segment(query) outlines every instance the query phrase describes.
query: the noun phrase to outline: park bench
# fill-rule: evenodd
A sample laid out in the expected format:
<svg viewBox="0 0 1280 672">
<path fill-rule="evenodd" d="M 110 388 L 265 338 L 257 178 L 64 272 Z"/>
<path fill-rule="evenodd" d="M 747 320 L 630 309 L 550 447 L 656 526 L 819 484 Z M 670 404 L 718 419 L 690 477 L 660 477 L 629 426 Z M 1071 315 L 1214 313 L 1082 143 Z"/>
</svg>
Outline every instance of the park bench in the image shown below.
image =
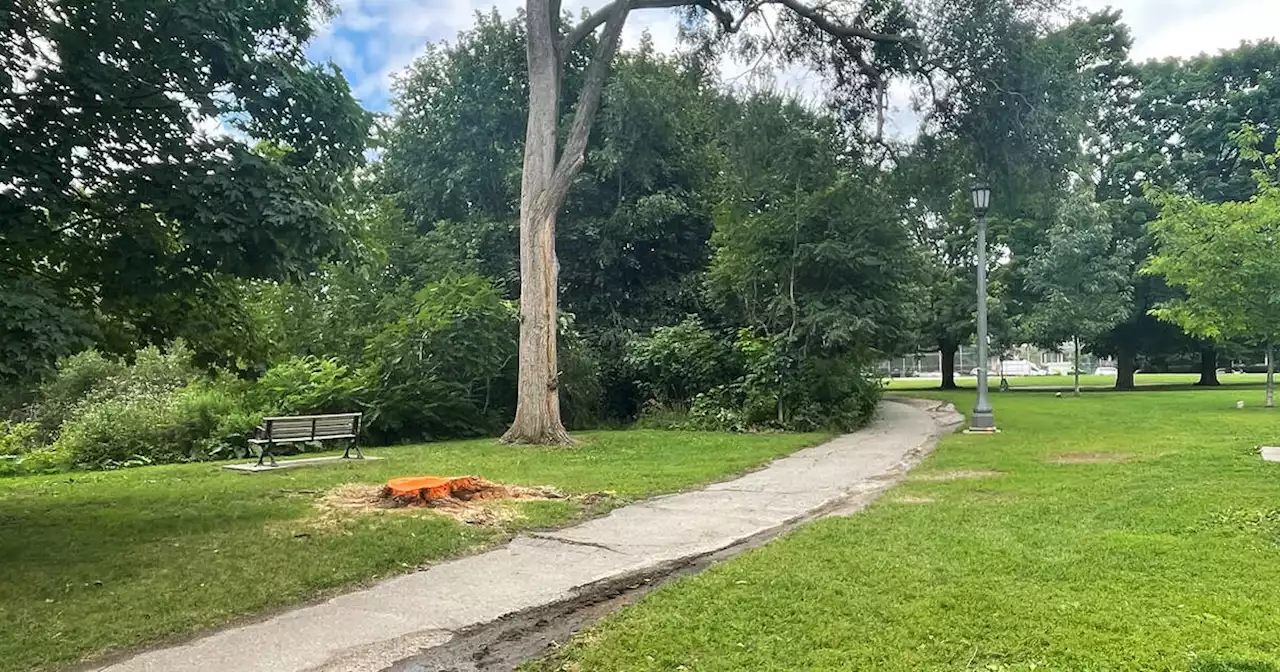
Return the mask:
<svg viewBox="0 0 1280 672">
<path fill-rule="evenodd" d="M 321 442 L 333 440 L 350 440 L 342 458 L 350 458 L 351 449 L 355 450 L 357 459 L 364 458 L 359 446 L 358 438 L 362 414 L 357 412 L 336 414 L 264 418 L 262 425 L 255 430 L 255 435 L 248 442 L 259 447 L 259 459 L 257 463 L 261 467 L 264 458 L 269 458 L 271 466 L 277 466 L 274 450 L 276 444 L 292 443 Z"/>
</svg>

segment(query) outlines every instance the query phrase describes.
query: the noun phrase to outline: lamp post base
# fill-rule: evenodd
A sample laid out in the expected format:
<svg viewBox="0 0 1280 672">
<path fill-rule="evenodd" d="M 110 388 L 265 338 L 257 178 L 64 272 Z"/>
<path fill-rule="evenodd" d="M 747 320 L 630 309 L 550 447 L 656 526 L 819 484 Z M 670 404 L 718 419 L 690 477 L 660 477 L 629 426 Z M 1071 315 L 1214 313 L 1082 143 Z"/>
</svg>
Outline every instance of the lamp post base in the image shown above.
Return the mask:
<svg viewBox="0 0 1280 672">
<path fill-rule="evenodd" d="M 965 433 L 976 434 L 993 434 L 999 431 L 995 424 L 993 413 L 990 411 L 975 411 L 973 412 L 969 428 L 965 430 Z"/>
</svg>

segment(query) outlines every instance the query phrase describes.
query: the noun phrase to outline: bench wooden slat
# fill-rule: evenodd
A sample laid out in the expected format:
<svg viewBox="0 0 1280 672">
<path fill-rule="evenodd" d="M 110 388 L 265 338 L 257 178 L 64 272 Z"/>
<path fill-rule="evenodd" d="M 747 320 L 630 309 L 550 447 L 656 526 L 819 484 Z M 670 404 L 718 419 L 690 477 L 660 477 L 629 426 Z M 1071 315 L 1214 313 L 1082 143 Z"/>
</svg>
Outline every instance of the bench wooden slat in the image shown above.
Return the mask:
<svg viewBox="0 0 1280 672">
<path fill-rule="evenodd" d="M 318 435 L 314 437 L 307 437 L 296 439 L 282 439 L 278 437 L 273 437 L 272 439 L 260 438 L 249 439 L 248 442 L 257 445 L 271 442 L 280 443 L 289 443 L 303 441 L 319 441 L 343 439 L 353 439 L 358 437 L 354 434 L 348 433 L 340 433 L 336 434 L 328 434 Z"/>
<path fill-rule="evenodd" d="M 308 423 L 313 419 L 359 418 L 363 414 L 359 412 L 348 413 L 315 415 L 283 416 L 266 417 L 263 421 L 304 421 Z"/>
</svg>

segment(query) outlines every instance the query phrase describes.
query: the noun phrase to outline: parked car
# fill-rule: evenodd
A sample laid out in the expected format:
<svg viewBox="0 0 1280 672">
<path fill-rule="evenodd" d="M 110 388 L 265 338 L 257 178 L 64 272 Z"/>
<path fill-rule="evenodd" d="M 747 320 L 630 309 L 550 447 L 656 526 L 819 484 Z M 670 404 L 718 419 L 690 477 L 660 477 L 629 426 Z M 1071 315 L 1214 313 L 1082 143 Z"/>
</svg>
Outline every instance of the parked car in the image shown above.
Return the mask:
<svg viewBox="0 0 1280 672">
<path fill-rule="evenodd" d="M 1094 370 L 1094 375 L 1105 376 L 1117 376 L 1118 372 L 1117 368 L 1113 366 L 1099 366 Z"/>
</svg>

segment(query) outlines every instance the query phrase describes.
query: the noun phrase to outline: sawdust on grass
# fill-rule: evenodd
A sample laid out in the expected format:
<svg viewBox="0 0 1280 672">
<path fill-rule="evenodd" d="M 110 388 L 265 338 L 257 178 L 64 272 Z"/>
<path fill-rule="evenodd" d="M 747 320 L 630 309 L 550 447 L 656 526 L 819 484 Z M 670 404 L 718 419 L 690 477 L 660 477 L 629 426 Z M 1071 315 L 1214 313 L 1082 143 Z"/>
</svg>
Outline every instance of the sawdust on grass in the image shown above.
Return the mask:
<svg viewBox="0 0 1280 672">
<path fill-rule="evenodd" d="M 324 523 L 355 515 L 391 514 L 396 515 L 443 515 L 470 525 L 498 526 L 519 518 L 520 512 L 513 502 L 522 501 L 565 499 L 564 495 L 553 489 L 544 487 L 536 488 L 499 484 L 479 479 L 479 487 L 464 500 L 452 497 L 424 501 L 416 498 L 398 498 L 384 496 L 384 485 L 349 483 L 332 488 L 317 499 L 315 505 L 319 513 L 318 522 Z"/>
</svg>

